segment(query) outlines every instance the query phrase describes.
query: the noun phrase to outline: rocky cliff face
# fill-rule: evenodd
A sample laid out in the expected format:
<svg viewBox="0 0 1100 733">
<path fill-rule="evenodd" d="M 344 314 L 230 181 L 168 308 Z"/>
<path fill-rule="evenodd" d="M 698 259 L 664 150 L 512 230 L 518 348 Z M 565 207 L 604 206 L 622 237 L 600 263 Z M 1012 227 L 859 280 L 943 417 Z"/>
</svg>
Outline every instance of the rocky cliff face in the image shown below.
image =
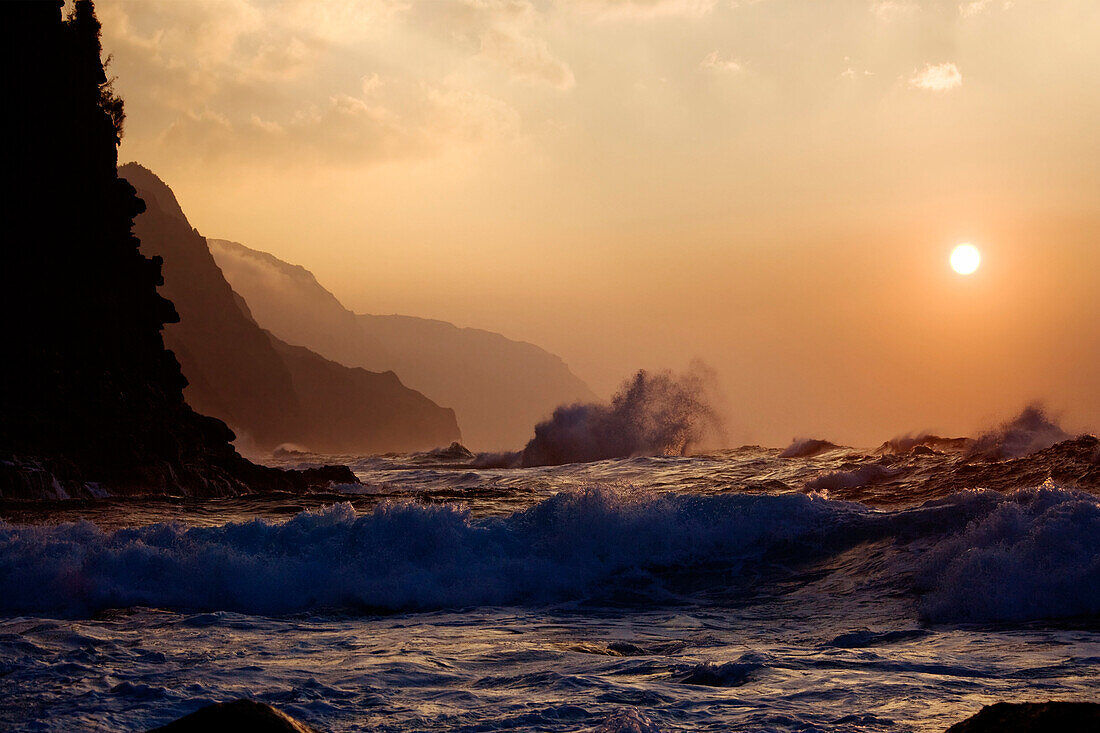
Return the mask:
<svg viewBox="0 0 1100 733">
<path fill-rule="evenodd" d="M 191 227 L 170 188 L 148 170 L 132 162 L 120 168 L 120 174 L 134 185 L 148 208 L 134 222 L 143 252 L 163 259 L 165 284 L 162 291 L 172 300 L 180 314 L 180 322 L 165 329 L 165 342 L 177 355 L 189 384 L 184 395 L 193 408 L 226 421 L 249 445 L 266 450 L 287 442 L 325 453 L 365 453 L 418 450 L 446 445 L 460 437 L 454 413 L 403 385 L 394 372 L 378 373 L 334 363 L 304 348 L 290 346 L 261 329 L 225 279 L 201 235 Z"/>
<path fill-rule="evenodd" d="M 134 219 L 145 207 L 131 185 L 117 175 L 117 149 L 123 121 L 122 104 L 111 90 L 100 59 L 99 27 L 91 1 L 78 0 L 66 20 L 59 1 L 0 2 L 0 57 L 4 106 L 2 137 L 5 210 L 0 290 L 5 356 L 0 361 L 0 499 L 50 499 L 118 494 L 226 495 L 265 490 L 300 490 L 316 483 L 356 480 L 346 468 L 310 474 L 278 471 L 250 464 L 232 448 L 233 433 L 221 421 L 196 413 L 183 399 L 184 379 L 174 355 L 164 348 L 162 326 L 179 319 L 174 307 L 156 291 L 162 282 L 160 258 L 144 256 L 131 230 Z"/>
<path fill-rule="evenodd" d="M 209 239 L 210 250 L 232 287 L 243 296 L 258 323 L 283 340 L 306 347 L 345 365 L 394 370 L 405 382 L 434 400 L 454 408 L 466 443 L 482 450 L 521 447 L 531 437 L 533 426 L 562 404 L 595 401 L 595 396 L 561 359 L 532 344 L 510 340 L 497 333 L 455 326 L 442 321 L 395 315 L 357 315 L 348 310 L 304 268 L 281 261 L 275 257 L 226 240 Z"/>
<path fill-rule="evenodd" d="M 228 442 L 232 436 L 223 424 L 194 413 L 182 400 L 183 379 L 173 356 L 164 349 L 160 329 L 177 317 L 171 303 L 159 295 L 160 261 L 143 256 L 131 231 L 132 220 L 144 207 L 131 186 L 116 175 L 116 152 L 122 121 L 122 102 L 111 92 L 100 60 L 99 25 L 90 2 L 78 1 L 69 20 L 62 19 L 60 2 L 5 2 L 0 9 L 4 97 L 8 106 L 4 115 L 5 236 L 3 242 L 2 292 L 6 354 L 0 363 L 0 491 L 5 496 L 36 497 L 45 489 L 80 495 L 90 481 L 122 491 L 159 490 L 200 493 L 243 490 L 237 471 L 248 468 Z"/>
<path fill-rule="evenodd" d="M 324 358 L 306 348 L 289 344 L 269 335 L 273 345 L 291 374 L 295 392 L 303 404 L 308 406 L 308 433 L 301 443 L 307 446 L 321 446 L 321 452 L 344 454 L 363 453 L 366 445 L 373 452 L 405 452 L 448 445 L 460 439 L 454 410 L 440 407 L 419 392 L 406 388 L 393 371 L 375 372 L 360 368 L 350 368 Z"/>
</svg>

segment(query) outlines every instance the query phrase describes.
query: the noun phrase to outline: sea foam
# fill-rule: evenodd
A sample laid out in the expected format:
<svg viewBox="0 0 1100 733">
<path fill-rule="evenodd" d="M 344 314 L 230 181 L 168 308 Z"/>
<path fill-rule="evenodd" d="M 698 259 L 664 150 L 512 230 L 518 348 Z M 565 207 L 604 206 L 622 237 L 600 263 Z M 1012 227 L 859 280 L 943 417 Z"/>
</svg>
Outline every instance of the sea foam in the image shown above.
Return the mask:
<svg viewBox="0 0 1100 733">
<path fill-rule="evenodd" d="M 330 607 L 407 610 L 558 601 L 584 597 L 614 577 L 646 575 L 650 569 L 718 562 L 729 564 L 755 559 L 778 543 L 808 542 L 840 527 L 846 516 L 864 513 L 863 507 L 799 495 L 706 497 L 678 494 L 643 500 L 627 499 L 606 488 L 563 493 L 508 517 L 476 519 L 460 507 L 403 503 L 384 504 L 360 517 L 348 503 L 302 513 L 282 524 L 259 520 L 216 527 L 191 527 L 172 522 L 106 533 L 87 521 L 51 527 L 0 525 L 0 612 L 44 612 L 81 615 L 112 607 L 147 606 L 276 614 Z"/>
<path fill-rule="evenodd" d="M 919 581 L 927 590 L 921 601 L 921 613 L 927 620 L 958 622 L 1015 621 L 1100 614 L 1100 503 L 1095 496 L 1047 486 L 1021 491 L 1008 495 L 987 513 L 971 522 L 964 531 L 939 542 L 924 560 Z"/>
</svg>

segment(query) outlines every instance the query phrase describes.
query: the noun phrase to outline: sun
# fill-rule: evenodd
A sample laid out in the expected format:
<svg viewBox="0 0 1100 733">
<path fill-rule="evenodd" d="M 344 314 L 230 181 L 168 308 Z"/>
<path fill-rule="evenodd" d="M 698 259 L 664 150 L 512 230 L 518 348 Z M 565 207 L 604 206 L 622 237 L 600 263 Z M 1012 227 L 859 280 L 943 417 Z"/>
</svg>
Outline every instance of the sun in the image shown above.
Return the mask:
<svg viewBox="0 0 1100 733">
<path fill-rule="evenodd" d="M 955 247 L 950 256 L 950 263 L 952 268 L 958 273 L 962 275 L 967 275 L 971 274 L 977 270 L 981 261 L 981 256 L 979 250 L 973 245 L 969 243 L 962 243 Z"/>
</svg>

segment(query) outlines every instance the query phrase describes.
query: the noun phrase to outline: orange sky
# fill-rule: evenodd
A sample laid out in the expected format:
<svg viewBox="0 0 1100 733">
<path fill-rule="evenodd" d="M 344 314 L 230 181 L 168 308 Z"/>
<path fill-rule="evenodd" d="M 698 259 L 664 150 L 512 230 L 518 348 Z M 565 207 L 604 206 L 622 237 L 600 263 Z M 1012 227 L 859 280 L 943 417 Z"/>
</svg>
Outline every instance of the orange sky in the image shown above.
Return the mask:
<svg viewBox="0 0 1100 733">
<path fill-rule="evenodd" d="M 172 186 L 195 227 L 306 266 L 350 308 L 363 312 L 416 314 L 499 331 L 556 351 L 601 394 L 637 367 L 679 367 L 700 356 L 720 373 L 734 441 L 784 444 L 796 434 L 870 445 L 905 431 L 971 432 L 1010 415 L 1031 399 L 1045 399 L 1071 429 L 1095 428 L 1100 401 L 1095 367 L 1100 351 L 1100 4 L 1091 0 L 868 1 L 694 0 L 457 0 L 101 2 L 104 43 L 129 113 L 121 158 L 146 164 Z M 950 248 L 972 240 L 983 252 L 983 268 L 964 279 L 947 267 Z"/>
</svg>

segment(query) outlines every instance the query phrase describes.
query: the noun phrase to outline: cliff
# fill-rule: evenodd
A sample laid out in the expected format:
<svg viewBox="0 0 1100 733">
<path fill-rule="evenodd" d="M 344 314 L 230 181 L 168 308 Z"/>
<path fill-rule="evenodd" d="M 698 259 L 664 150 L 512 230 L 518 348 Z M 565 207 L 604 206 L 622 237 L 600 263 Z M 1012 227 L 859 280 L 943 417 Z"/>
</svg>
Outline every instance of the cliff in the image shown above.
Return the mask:
<svg viewBox="0 0 1100 733">
<path fill-rule="evenodd" d="M 77 0 L 68 19 L 62 17 L 60 1 L 0 3 L 0 47 L 5 105 L 3 124 L 5 215 L 0 290 L 5 356 L 0 362 L 0 497 L 35 499 L 121 494 L 225 495 L 263 489 L 294 490 L 304 488 L 317 478 L 254 466 L 234 451 L 231 431 L 220 421 L 197 413 L 183 401 L 184 379 L 174 355 L 165 349 L 161 332 L 164 324 L 179 320 L 173 304 L 157 293 L 162 280 L 160 259 L 143 255 L 130 228 L 145 206 L 130 184 L 117 176 L 117 148 L 124 118 L 121 100 L 113 94 L 100 58 L 100 26 L 89 0 Z M 346 469 L 324 477 L 355 481 Z"/>
<path fill-rule="evenodd" d="M 332 362 L 304 348 L 290 346 L 261 329 L 225 279 L 201 235 L 192 228 L 171 189 L 148 170 L 132 162 L 119 169 L 146 202 L 147 210 L 136 219 L 134 230 L 145 253 L 164 259 L 164 292 L 175 304 L 181 320 L 165 329 L 165 342 L 177 355 L 189 384 L 184 395 L 193 408 L 224 420 L 251 445 L 266 450 L 288 442 L 325 453 L 365 453 L 418 450 L 444 445 L 460 438 L 454 413 L 403 385 L 393 372 L 377 373 Z"/>
<path fill-rule="evenodd" d="M 295 391 L 303 404 L 311 406 L 309 430 L 303 440 L 293 442 L 312 447 L 318 445 L 323 453 L 364 453 L 364 446 L 370 446 L 370 452 L 405 452 L 448 445 L 460 439 L 454 411 L 440 407 L 419 392 L 404 387 L 393 371 L 379 373 L 360 368 L 349 368 L 324 358 L 306 348 L 291 345 L 272 336 L 270 340 L 290 372 Z M 372 416 L 385 416 L 385 419 L 371 419 Z"/>
<path fill-rule="evenodd" d="M 243 296 L 258 323 L 283 340 L 306 347 L 348 366 L 395 370 L 409 385 L 436 401 L 454 407 L 466 443 L 483 450 L 522 446 L 531 437 L 533 426 L 550 415 L 560 404 L 596 401 L 593 393 L 560 358 L 532 344 L 512 340 L 490 331 L 458 327 L 443 321 L 396 315 L 357 315 L 348 310 L 305 269 L 227 240 L 209 239 L 210 250 L 232 287 Z"/>
</svg>

